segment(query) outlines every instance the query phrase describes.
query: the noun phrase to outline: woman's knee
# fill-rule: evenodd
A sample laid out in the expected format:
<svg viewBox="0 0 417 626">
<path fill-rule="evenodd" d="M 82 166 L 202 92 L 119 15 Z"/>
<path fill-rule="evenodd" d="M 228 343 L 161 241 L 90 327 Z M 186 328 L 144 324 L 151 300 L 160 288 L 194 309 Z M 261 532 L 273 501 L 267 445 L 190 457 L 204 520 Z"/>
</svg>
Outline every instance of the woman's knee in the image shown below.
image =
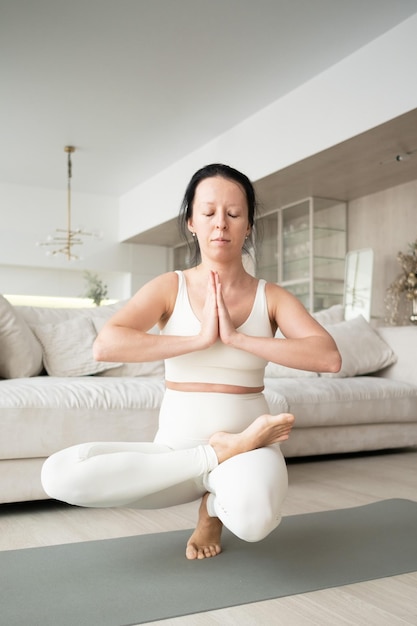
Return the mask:
<svg viewBox="0 0 417 626">
<path fill-rule="evenodd" d="M 260 541 L 279 525 L 282 515 L 282 506 L 287 492 L 288 482 L 286 467 L 279 450 L 265 448 L 240 455 L 221 465 L 210 474 L 207 487 L 213 494 L 213 498 L 216 514 L 228 529 L 244 541 L 253 542 Z"/>
<path fill-rule="evenodd" d="M 62 450 L 50 456 L 44 463 L 41 470 L 41 480 L 42 486 L 47 495 L 52 498 L 73 504 L 82 503 L 86 496 L 84 492 L 87 485 L 77 468 L 80 463 L 80 456 L 78 446 Z"/>
<path fill-rule="evenodd" d="M 47 458 L 42 467 L 41 472 L 41 481 L 43 489 L 49 497 L 56 499 L 62 499 L 62 495 L 60 487 L 62 481 L 61 472 L 57 466 L 57 453 Z"/>
<path fill-rule="evenodd" d="M 280 524 L 282 517 L 281 512 L 271 508 L 270 504 L 264 504 L 261 509 L 253 507 L 242 510 L 235 510 L 232 515 L 225 515 L 224 520 L 225 526 L 238 537 L 244 541 L 249 542 L 257 542 L 262 540 L 266 537 Z"/>
</svg>

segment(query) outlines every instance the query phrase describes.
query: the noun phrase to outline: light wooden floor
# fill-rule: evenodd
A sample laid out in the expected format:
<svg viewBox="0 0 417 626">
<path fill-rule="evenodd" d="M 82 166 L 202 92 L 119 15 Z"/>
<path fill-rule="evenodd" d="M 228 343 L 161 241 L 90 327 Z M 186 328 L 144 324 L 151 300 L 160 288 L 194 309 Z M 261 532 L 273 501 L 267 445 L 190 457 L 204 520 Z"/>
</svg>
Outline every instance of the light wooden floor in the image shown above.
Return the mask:
<svg viewBox="0 0 417 626">
<path fill-rule="evenodd" d="M 295 626 L 334 626 L 345 625 L 384 626 L 417 625 L 417 572 L 399 576 L 252 604 L 155 622 L 151 624 L 165 626 L 267 626 L 272 625 Z M 288 462 L 290 487 L 284 510 L 285 516 L 317 511 L 350 507 L 390 498 L 404 498 L 417 501 L 417 449 L 397 452 Z M 130 509 L 82 509 L 46 501 L 38 503 L 0 506 L 0 549 L 4 550 L 133 535 L 137 534 L 191 528 L 196 518 L 197 503 L 164 510 L 142 512 Z"/>
</svg>

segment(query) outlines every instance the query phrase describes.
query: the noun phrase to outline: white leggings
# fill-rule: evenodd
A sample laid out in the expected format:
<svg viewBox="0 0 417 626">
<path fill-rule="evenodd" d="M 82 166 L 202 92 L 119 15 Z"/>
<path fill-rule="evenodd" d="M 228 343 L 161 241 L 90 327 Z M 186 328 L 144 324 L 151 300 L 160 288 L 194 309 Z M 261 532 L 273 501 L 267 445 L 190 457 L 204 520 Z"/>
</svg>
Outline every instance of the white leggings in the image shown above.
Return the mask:
<svg viewBox="0 0 417 626">
<path fill-rule="evenodd" d="M 153 443 L 104 443 L 96 442 L 76 445 L 56 453 L 47 459 L 42 468 L 42 485 L 50 497 L 80 506 L 93 507 L 109 507 L 124 506 L 142 508 L 162 508 L 196 500 L 208 491 L 207 507 L 210 516 L 219 518 L 228 529 L 243 540 L 256 542 L 268 535 L 281 521 L 281 507 L 287 491 L 287 473 L 284 459 L 278 444 L 237 455 L 219 465 L 214 450 L 207 442 L 213 432 L 222 431 L 235 433 L 243 430 L 259 415 L 270 412 L 263 394 L 230 394 L 182 392 L 167 390 L 161 408 L 158 432 Z"/>
</svg>

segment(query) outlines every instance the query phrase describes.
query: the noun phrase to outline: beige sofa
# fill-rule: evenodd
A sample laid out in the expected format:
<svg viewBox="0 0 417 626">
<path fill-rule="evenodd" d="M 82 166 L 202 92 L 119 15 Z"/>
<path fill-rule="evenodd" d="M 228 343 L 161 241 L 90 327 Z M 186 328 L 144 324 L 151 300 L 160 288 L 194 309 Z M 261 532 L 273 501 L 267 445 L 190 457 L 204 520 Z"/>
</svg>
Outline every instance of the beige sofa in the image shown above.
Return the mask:
<svg viewBox="0 0 417 626">
<path fill-rule="evenodd" d="M 159 409 L 164 391 L 163 362 L 135 364 L 98 363 L 93 360 L 91 348 L 93 340 L 104 322 L 121 305 L 113 305 L 90 309 L 52 309 L 29 307 L 14 307 L 4 298 L 0 298 L 0 503 L 46 499 L 40 481 L 40 469 L 45 458 L 56 450 L 81 442 L 96 440 L 151 440 L 156 431 Z M 343 307 L 333 307 L 316 315 L 335 337 L 343 356 L 343 370 L 337 375 L 319 375 L 271 364 L 267 365 L 265 393 L 273 413 L 292 411 L 296 416 L 296 425 L 289 441 L 281 446 L 287 457 L 391 448 L 417 445 L 417 375 L 414 360 L 417 353 L 417 327 L 381 328 L 376 332 L 361 318 L 343 322 Z"/>
</svg>

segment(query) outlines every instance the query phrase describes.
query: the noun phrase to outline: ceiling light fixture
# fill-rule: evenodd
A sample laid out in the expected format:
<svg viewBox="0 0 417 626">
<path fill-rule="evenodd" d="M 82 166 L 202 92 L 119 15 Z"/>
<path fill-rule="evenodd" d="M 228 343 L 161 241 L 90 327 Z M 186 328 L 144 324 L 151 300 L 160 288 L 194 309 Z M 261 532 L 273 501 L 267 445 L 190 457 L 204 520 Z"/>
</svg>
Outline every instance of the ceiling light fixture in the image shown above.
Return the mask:
<svg viewBox="0 0 417 626">
<path fill-rule="evenodd" d="M 68 174 L 67 189 L 67 228 L 57 228 L 55 231 L 56 235 L 49 235 L 45 242 L 38 242 L 37 245 L 41 247 L 46 247 L 50 248 L 46 252 L 47 256 L 65 255 L 70 262 L 82 258 L 73 253 L 73 247 L 84 244 L 82 237 L 93 237 L 101 239 L 103 234 L 94 231 L 90 232 L 85 231 L 80 227 L 72 230 L 71 221 L 71 189 L 72 167 L 71 154 L 75 152 L 75 146 L 65 146 L 64 150 L 67 154 L 67 170 Z"/>
<path fill-rule="evenodd" d="M 406 161 L 410 159 L 416 151 L 412 151 L 410 152 L 400 153 L 395 156 L 395 161 L 400 162 Z"/>
<path fill-rule="evenodd" d="M 414 157 L 417 153 L 417 149 L 413 149 L 415 150 L 406 151 L 399 153 L 398 153 L 386 160 L 379 162 L 380 167 L 381 166 L 394 163 L 396 162 L 399 163 L 405 162 L 409 160 Z"/>
</svg>

